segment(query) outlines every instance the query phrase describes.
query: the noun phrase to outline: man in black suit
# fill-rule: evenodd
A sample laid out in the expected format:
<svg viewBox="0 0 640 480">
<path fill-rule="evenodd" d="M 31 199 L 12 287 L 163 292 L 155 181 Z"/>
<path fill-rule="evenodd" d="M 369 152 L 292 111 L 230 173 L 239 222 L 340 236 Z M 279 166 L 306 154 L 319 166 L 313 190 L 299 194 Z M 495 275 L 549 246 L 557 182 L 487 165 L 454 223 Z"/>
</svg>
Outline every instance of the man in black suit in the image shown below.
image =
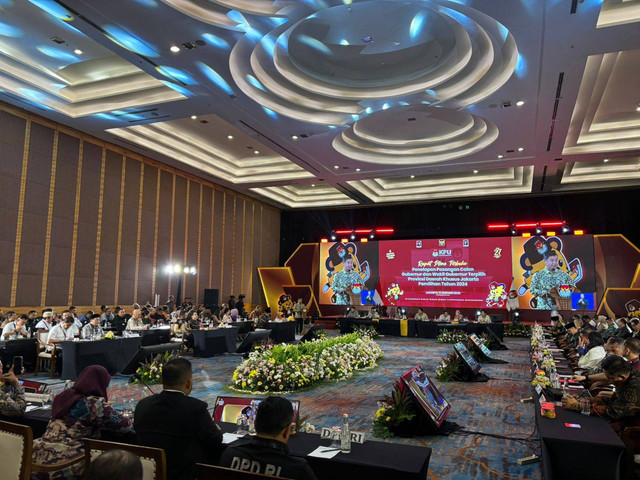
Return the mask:
<svg viewBox="0 0 640 480">
<path fill-rule="evenodd" d="M 269 475 L 277 477 L 301 480 L 317 480 L 316 476 L 307 463 L 305 459 L 292 457 L 289 452 L 287 446 L 290 436 L 294 412 L 291 402 L 281 397 L 269 396 L 258 405 L 255 421 L 256 436 L 249 440 L 243 439 L 233 443 L 225 450 L 220 459 L 221 466 L 237 470 Z"/>
<path fill-rule="evenodd" d="M 214 423 L 207 409 L 207 403 L 189 396 L 192 390 L 193 382 L 191 362 L 183 358 L 176 358 L 164 365 L 162 373 L 163 391 L 140 401 L 135 410 L 134 423 L 139 445 L 161 448 L 165 451 L 167 463 L 167 480 L 193 480 L 195 476 L 195 463 L 215 464 L 221 450 L 222 434 L 219 427 Z"/>
</svg>

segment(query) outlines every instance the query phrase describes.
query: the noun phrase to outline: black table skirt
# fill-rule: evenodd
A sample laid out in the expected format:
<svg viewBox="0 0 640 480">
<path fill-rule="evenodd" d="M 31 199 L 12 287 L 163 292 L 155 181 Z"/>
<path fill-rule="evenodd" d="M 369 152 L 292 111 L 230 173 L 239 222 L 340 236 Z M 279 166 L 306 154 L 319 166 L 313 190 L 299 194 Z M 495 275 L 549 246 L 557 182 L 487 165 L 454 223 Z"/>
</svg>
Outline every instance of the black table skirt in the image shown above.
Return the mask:
<svg viewBox="0 0 640 480">
<path fill-rule="evenodd" d="M 364 319 L 358 318 L 342 317 L 338 319 L 340 326 L 341 334 L 352 333 L 355 326 L 373 326 L 379 334 L 391 336 L 401 336 L 401 325 L 400 320 L 390 319 L 381 319 L 377 321 L 368 318 Z M 407 337 L 416 337 L 416 320 L 407 320 Z"/>
<path fill-rule="evenodd" d="M 283 343 L 293 343 L 295 340 L 295 334 L 296 322 L 268 322 L 264 328 L 268 330 L 272 330 L 270 337 L 276 344 Z"/>
<path fill-rule="evenodd" d="M 151 346 L 163 344 L 170 343 L 170 336 L 171 338 L 170 328 L 154 328 L 154 329 L 135 331 L 133 331 L 141 336 L 141 346 Z"/>
<path fill-rule="evenodd" d="M 100 365 L 106 368 L 112 374 L 120 371 L 126 366 L 136 353 L 141 345 L 141 337 L 130 337 L 126 338 L 116 338 L 109 340 L 87 341 L 65 341 L 60 344 L 62 351 L 62 370 L 61 379 L 67 379 L 76 380 L 81 371 L 88 366 L 93 365 Z"/>
<path fill-rule="evenodd" d="M 319 480 L 351 480 L 363 478 L 369 480 L 426 480 L 431 452 L 431 448 L 425 447 L 372 441 L 368 441 L 363 444 L 352 444 L 352 451 L 348 454 L 340 453 L 331 459 L 324 459 L 306 456 L 321 445 L 326 446 L 330 444 L 330 440 L 322 440 L 319 435 L 299 433 L 290 437 L 288 446 L 291 454 L 306 459 Z M 40 437 L 45 430 L 51 414 L 51 409 L 32 411 L 21 417 L 11 417 L 6 420 L 32 427 L 34 438 Z M 229 423 L 220 423 L 221 430 L 226 433 L 235 433 L 236 425 Z M 134 439 L 115 439 L 115 441 L 134 442 Z"/>
<path fill-rule="evenodd" d="M 421 338 L 437 338 L 441 330 L 459 330 L 469 334 L 474 333 L 480 336 L 489 331 L 493 332 L 500 341 L 503 341 L 504 325 L 500 323 L 482 324 L 484 323 L 463 323 L 459 324 L 441 323 L 418 321 L 416 324 L 417 336 Z"/>
<path fill-rule="evenodd" d="M 4 369 L 8 371 L 13 363 L 13 358 L 16 356 L 22 356 L 24 361 L 24 369 L 30 371 L 34 370 L 36 361 L 36 354 L 37 340 L 36 337 L 28 339 L 21 339 L 5 341 L 0 342 L 0 357 Z"/>
<path fill-rule="evenodd" d="M 545 480 L 576 478 L 582 480 L 619 480 L 620 467 L 625 449 L 625 445 L 606 420 L 596 416 L 587 416 L 575 411 L 570 411 L 560 407 L 556 407 L 556 419 L 541 416 L 539 403 L 535 401 L 535 419 L 541 442 L 543 476 Z M 565 423 L 582 425 L 580 429 L 566 427 Z"/>
<path fill-rule="evenodd" d="M 219 354 L 235 352 L 236 348 L 236 338 L 239 331 L 239 327 L 232 327 L 230 328 L 221 328 L 210 330 L 192 330 L 194 341 L 194 356 L 207 358 Z"/>
</svg>

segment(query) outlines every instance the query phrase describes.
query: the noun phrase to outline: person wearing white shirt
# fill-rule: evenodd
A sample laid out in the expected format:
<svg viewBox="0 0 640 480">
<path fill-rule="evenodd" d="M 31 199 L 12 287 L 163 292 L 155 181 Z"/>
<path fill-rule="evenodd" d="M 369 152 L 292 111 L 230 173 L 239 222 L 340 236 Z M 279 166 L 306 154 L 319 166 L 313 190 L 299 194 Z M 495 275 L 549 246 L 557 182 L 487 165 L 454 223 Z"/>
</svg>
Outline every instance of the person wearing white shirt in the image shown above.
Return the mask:
<svg viewBox="0 0 640 480">
<path fill-rule="evenodd" d="M 51 328 L 48 335 L 47 340 L 47 344 L 51 345 L 63 342 L 64 341 L 72 341 L 74 337 L 73 328 L 73 319 L 71 316 L 67 316 L 58 324 Z"/>
<path fill-rule="evenodd" d="M 49 331 L 55 325 L 53 322 L 53 313 L 49 311 L 43 313 L 42 319 L 36 324 L 36 330 L 44 330 Z"/>
<path fill-rule="evenodd" d="M 7 324 L 2 331 L 2 339 L 6 341 L 7 340 L 22 338 L 27 338 L 28 335 L 25 327 L 27 316 L 22 314 L 18 319 Z"/>
<path fill-rule="evenodd" d="M 140 309 L 136 309 L 132 311 L 132 315 L 127 324 L 126 330 L 146 330 L 148 327 L 148 325 L 145 325 L 142 319 L 141 311 Z"/>
<path fill-rule="evenodd" d="M 598 364 L 606 354 L 603 338 L 598 332 L 589 332 L 587 339 L 589 347 L 587 351 L 578 361 L 579 368 L 591 370 L 597 366 Z"/>
<path fill-rule="evenodd" d="M 451 320 L 451 318 L 447 311 L 446 310 L 439 316 L 438 321 L 439 322 L 450 322 Z"/>
<path fill-rule="evenodd" d="M 92 340 L 97 339 L 102 339 L 104 336 L 104 332 L 100 324 L 101 319 L 99 314 L 93 314 L 90 319 L 88 324 L 82 328 L 81 333 L 81 339 L 88 339 Z"/>
<path fill-rule="evenodd" d="M 419 321 L 428 321 L 428 317 L 427 315 L 421 307 L 419 307 L 416 314 L 414 318 L 414 320 Z"/>
<path fill-rule="evenodd" d="M 481 314 L 479 316 L 478 314 L 477 321 L 479 323 L 491 323 L 491 317 L 487 314 L 485 310 L 481 310 Z"/>
</svg>

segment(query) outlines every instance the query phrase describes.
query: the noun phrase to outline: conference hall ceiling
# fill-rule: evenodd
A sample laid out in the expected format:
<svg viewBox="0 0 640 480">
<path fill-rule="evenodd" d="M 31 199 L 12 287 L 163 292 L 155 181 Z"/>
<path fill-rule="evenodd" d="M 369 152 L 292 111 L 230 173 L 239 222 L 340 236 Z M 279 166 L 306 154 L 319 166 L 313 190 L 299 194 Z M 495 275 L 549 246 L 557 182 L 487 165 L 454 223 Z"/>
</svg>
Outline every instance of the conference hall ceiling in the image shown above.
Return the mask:
<svg viewBox="0 0 640 480">
<path fill-rule="evenodd" d="M 277 1 L 257 0 L 0 0 L 0 100 L 69 126 L 277 206 L 288 209 L 407 203 L 634 187 L 640 182 L 640 0 L 410 0 L 342 1 L 322 0 Z"/>
</svg>

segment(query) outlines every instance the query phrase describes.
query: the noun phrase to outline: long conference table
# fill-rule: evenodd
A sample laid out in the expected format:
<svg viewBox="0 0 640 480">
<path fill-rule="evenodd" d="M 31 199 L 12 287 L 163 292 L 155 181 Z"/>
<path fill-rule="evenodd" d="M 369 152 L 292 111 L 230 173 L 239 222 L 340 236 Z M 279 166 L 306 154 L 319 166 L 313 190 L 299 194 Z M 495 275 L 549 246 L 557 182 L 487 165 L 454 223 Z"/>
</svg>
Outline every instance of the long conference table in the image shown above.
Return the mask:
<svg viewBox="0 0 640 480">
<path fill-rule="evenodd" d="M 363 318 L 341 317 L 339 320 L 341 334 L 353 332 L 355 326 L 372 326 L 382 335 L 415 337 L 424 338 L 436 338 L 442 330 L 459 330 L 471 334 L 481 335 L 490 331 L 502 342 L 504 335 L 504 323 L 471 323 L 473 322 L 455 324 L 449 323 L 441 323 L 426 321 L 383 319 L 376 321 L 369 318 Z M 406 335 L 403 331 L 402 322 L 406 322 Z"/>
<path fill-rule="evenodd" d="M 352 480 L 362 478 L 369 480 L 387 480 L 391 479 L 414 480 L 426 480 L 432 449 L 427 447 L 390 443 L 367 440 L 364 444 L 352 444 L 352 451 L 348 454 L 339 453 L 331 459 L 318 458 L 308 455 L 320 446 L 329 446 L 330 440 L 321 439 L 319 434 L 299 433 L 291 436 L 288 445 L 289 450 L 292 455 L 306 459 L 319 480 Z M 27 425 L 32 428 L 34 438 L 40 437 L 44 432 L 51 415 L 51 408 L 33 410 L 20 417 L 0 417 L 0 419 Z M 229 423 L 219 423 L 223 433 L 235 433 L 237 425 Z M 127 443 L 134 443 L 135 439 L 129 437 L 120 439 L 111 435 L 107 439 Z"/>
<path fill-rule="evenodd" d="M 62 350 L 62 368 L 61 379 L 76 380 L 80 372 L 89 365 L 100 365 L 104 367 L 112 374 L 121 371 L 129 362 L 140 348 L 142 337 L 138 337 L 117 337 L 113 339 L 108 339 L 92 341 L 64 341 L 59 344 Z"/>
<path fill-rule="evenodd" d="M 221 328 L 210 330 L 192 330 L 194 341 L 194 356 L 206 358 L 216 355 L 235 352 L 236 348 L 236 339 L 239 332 L 240 328 L 234 326 L 229 328 Z"/>
</svg>

